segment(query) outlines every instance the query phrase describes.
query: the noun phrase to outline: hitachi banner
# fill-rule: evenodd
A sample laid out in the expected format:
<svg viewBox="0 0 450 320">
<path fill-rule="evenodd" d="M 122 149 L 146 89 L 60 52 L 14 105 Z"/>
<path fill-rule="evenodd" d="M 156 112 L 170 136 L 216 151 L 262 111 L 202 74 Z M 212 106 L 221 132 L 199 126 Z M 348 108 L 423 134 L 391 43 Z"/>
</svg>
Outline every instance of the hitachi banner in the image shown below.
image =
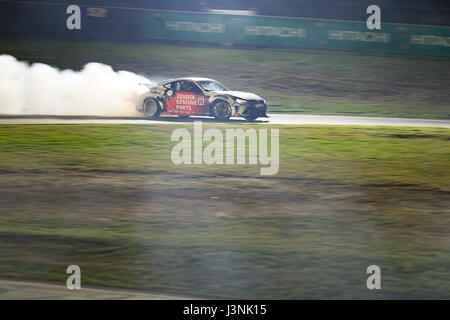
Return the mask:
<svg viewBox="0 0 450 320">
<path fill-rule="evenodd" d="M 145 20 L 145 30 L 144 34 L 146 39 L 155 39 L 214 43 L 230 45 L 249 45 L 265 47 L 297 47 L 379 52 L 409 54 L 428 54 L 450 56 L 450 27 L 381 23 L 381 29 L 368 30 L 366 21 L 348 21 L 300 18 L 238 15 L 168 11 L 149 10 Z"/>
</svg>

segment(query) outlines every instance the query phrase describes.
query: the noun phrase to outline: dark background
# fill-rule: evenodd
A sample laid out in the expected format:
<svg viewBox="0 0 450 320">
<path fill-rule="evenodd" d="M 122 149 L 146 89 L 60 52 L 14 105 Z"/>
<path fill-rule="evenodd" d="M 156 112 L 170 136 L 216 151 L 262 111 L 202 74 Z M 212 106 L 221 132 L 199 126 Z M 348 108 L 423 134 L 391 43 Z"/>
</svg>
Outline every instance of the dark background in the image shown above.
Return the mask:
<svg viewBox="0 0 450 320">
<path fill-rule="evenodd" d="M 260 15 L 283 16 L 351 20 L 365 20 L 367 16 L 365 12 L 367 7 L 372 4 L 380 6 L 382 14 L 382 21 L 387 22 L 439 25 L 450 25 L 450 1 L 436 0 L 429 1 L 413 0 L 296 0 L 196 0 L 81 0 L 74 1 L 68 0 L 35 0 L 31 2 L 71 4 L 126 7 L 189 11 L 205 11 L 209 9 L 248 10 L 254 10 Z M 8 2 L 30 2 L 25 0 L 5 1 Z"/>
<path fill-rule="evenodd" d="M 18 0 L 0 0 L 0 37 L 9 38 L 27 37 L 32 38 L 43 38 L 67 40 L 83 40 L 137 42 L 148 42 L 143 35 L 143 26 L 148 13 L 147 9 L 158 9 L 203 12 L 213 9 L 240 10 L 253 10 L 257 15 L 284 16 L 362 21 L 366 21 L 368 15 L 365 11 L 370 4 L 378 4 L 381 9 L 381 22 L 386 22 L 449 26 L 450 2 L 438 0 L 433 1 L 403 0 L 392 1 L 380 0 L 343 0 L 339 1 L 327 0 L 232 0 L 225 1 L 213 0 L 130 0 L 126 1 L 122 0 L 36 0 L 32 1 Z M 65 28 L 67 16 L 66 9 L 70 4 L 76 4 L 81 7 L 84 24 L 88 26 L 82 30 L 72 31 Z M 108 8 L 107 17 L 100 19 L 87 15 L 87 7 L 103 7 Z"/>
</svg>

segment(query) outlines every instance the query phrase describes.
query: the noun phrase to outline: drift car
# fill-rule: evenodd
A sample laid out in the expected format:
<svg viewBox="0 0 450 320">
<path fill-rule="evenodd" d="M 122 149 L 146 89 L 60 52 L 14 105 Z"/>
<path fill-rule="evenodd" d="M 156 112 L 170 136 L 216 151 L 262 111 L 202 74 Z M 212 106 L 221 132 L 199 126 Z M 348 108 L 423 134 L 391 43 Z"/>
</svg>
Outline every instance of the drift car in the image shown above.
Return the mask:
<svg viewBox="0 0 450 320">
<path fill-rule="evenodd" d="M 149 118 L 156 118 L 163 114 L 168 114 L 177 115 L 181 117 L 196 116 L 212 116 L 219 120 L 227 120 L 232 116 L 239 116 L 251 121 L 259 117 L 267 117 L 266 112 L 267 107 L 264 100 L 260 97 L 252 93 L 236 91 L 231 91 L 219 82 L 207 78 L 192 77 L 188 78 L 180 78 L 163 81 L 153 87 L 149 87 L 149 91 L 142 95 L 136 109 Z"/>
</svg>

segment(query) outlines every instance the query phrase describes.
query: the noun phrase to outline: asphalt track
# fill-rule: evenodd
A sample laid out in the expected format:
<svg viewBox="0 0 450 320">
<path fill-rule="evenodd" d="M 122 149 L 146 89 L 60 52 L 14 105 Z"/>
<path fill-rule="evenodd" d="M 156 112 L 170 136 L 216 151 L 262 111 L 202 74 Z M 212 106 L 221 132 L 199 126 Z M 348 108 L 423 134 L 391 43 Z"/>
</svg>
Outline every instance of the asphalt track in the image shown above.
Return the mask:
<svg viewBox="0 0 450 320">
<path fill-rule="evenodd" d="M 352 116 L 330 115 L 285 114 L 270 114 L 268 118 L 260 118 L 251 123 L 270 124 L 286 124 L 309 125 L 334 125 L 377 126 L 402 126 L 425 127 L 437 127 L 450 128 L 450 120 L 428 119 L 404 118 L 378 117 Z M 198 120 L 206 122 L 217 122 L 214 118 L 202 117 L 179 118 L 175 116 L 166 116 L 156 119 L 151 120 L 140 117 L 112 117 L 90 116 L 61 116 L 39 115 L 24 115 L 20 116 L 10 115 L 0 115 L 0 124 L 141 124 L 170 123 L 189 123 Z M 249 123 L 242 118 L 233 118 L 226 123 L 239 124 Z"/>
<path fill-rule="evenodd" d="M 52 283 L 45 283 L 26 281 L 22 281 L 0 280 L 0 300 L 184 300 L 188 299 L 191 300 L 196 298 L 144 292 L 118 289 L 86 288 L 82 285 L 80 290 L 69 290 L 65 283 L 58 284 Z"/>
</svg>

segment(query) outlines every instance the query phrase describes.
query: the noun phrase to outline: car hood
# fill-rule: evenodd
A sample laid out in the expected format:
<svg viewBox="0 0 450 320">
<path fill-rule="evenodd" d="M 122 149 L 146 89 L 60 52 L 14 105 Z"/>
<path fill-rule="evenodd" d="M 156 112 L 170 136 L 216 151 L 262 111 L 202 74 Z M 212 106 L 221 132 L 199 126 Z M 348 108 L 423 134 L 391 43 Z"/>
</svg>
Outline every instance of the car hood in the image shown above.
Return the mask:
<svg viewBox="0 0 450 320">
<path fill-rule="evenodd" d="M 230 96 L 246 100 L 263 100 L 261 97 L 255 94 L 247 92 L 235 91 L 213 91 L 213 93 L 218 94 L 230 95 Z"/>
</svg>

